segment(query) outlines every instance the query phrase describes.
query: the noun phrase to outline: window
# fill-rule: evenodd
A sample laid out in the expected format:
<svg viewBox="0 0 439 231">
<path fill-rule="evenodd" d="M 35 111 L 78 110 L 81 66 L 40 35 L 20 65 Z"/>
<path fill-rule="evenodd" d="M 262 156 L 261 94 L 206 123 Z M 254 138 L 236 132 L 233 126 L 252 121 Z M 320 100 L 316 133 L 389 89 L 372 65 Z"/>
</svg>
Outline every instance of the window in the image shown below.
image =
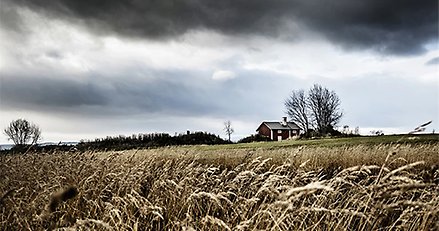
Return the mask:
<svg viewBox="0 0 439 231">
<path fill-rule="evenodd" d="M 278 134 L 282 134 L 282 130 L 278 130 L 277 132 Z"/>
</svg>

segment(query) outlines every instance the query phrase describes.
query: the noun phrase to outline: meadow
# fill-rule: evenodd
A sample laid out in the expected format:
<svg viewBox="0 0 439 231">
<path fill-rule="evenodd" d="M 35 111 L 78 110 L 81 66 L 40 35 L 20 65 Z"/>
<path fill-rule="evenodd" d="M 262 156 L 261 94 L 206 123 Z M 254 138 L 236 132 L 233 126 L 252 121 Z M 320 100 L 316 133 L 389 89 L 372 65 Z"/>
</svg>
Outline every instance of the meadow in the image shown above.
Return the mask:
<svg viewBox="0 0 439 231">
<path fill-rule="evenodd" d="M 154 149 L 96 152 L 97 151 L 14 154 L 0 155 L 0 230 L 439 230 L 439 143 L 436 136 L 419 138 L 403 137 L 384 137 L 368 140 L 356 138 L 206 146 L 165 147 Z"/>
</svg>

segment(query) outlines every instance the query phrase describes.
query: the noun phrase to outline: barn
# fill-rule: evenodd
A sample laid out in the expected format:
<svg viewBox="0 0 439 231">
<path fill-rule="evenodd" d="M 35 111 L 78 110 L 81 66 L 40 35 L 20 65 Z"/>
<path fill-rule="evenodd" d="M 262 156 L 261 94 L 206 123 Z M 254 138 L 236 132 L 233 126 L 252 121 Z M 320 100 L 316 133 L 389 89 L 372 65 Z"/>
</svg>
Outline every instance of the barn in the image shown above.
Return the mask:
<svg viewBox="0 0 439 231">
<path fill-rule="evenodd" d="M 257 129 L 258 134 L 269 137 L 273 140 L 285 140 L 289 138 L 291 138 L 300 134 L 300 130 L 302 130 L 293 122 L 289 122 L 287 121 L 287 117 L 282 117 L 284 118 L 280 121 L 272 122 L 263 121 Z"/>
</svg>

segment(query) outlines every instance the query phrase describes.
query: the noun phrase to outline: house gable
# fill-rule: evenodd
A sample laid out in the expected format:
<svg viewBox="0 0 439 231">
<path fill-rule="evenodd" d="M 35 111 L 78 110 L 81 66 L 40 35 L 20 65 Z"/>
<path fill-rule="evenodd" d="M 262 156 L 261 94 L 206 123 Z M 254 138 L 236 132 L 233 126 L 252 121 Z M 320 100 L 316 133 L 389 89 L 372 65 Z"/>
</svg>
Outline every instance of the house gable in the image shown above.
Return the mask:
<svg viewBox="0 0 439 231">
<path fill-rule="evenodd" d="M 261 135 L 268 136 L 266 137 L 271 137 L 271 135 L 272 129 L 270 129 L 264 122 L 262 123 L 261 124 L 256 131 Z"/>
</svg>

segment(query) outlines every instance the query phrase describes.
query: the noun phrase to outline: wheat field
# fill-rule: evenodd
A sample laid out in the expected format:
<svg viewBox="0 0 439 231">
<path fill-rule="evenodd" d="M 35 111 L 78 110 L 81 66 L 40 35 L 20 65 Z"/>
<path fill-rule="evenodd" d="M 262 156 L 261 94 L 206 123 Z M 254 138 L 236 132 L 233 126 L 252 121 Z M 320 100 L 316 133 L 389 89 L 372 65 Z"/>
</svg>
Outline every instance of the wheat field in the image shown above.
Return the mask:
<svg viewBox="0 0 439 231">
<path fill-rule="evenodd" d="M 288 147 L 282 148 L 208 149 L 198 146 L 112 152 L 96 152 L 74 153 L 66 152 L 0 156 L 0 230 L 439 230 L 439 143 L 413 145 L 396 145 L 388 144 L 368 146 L 359 145 L 334 147 Z"/>
</svg>

